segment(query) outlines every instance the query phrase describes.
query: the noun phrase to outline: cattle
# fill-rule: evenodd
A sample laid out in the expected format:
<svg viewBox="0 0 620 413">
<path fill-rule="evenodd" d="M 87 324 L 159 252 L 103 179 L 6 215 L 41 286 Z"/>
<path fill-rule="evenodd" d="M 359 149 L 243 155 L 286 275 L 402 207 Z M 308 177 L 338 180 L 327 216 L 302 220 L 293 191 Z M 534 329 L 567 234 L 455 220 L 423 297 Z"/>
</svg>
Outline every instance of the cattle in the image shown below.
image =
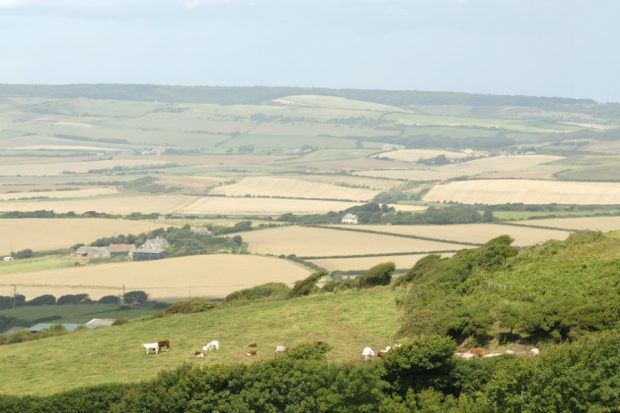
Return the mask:
<svg viewBox="0 0 620 413">
<path fill-rule="evenodd" d="M 152 349 L 157 355 L 159 352 L 159 346 L 158 342 L 153 342 L 155 343 L 145 343 L 141 345 L 146 349 L 146 354 L 150 354 L 149 353 Z"/>
<path fill-rule="evenodd" d="M 170 349 L 170 340 L 166 340 L 168 339 L 164 340 L 158 341 L 158 345 L 160 350 L 164 348 Z"/>
<path fill-rule="evenodd" d="M 281 345 L 277 345 L 275 350 L 275 354 L 276 353 L 280 354 L 286 352 L 286 347 Z"/>
<path fill-rule="evenodd" d="M 251 348 L 256 348 L 257 346 L 257 344 L 256 343 L 252 343 L 247 346 Z"/>
<path fill-rule="evenodd" d="M 218 340 L 213 340 L 209 342 L 209 343 L 202 347 L 202 350 L 206 352 L 214 350 L 219 350 L 219 344 L 220 344 Z"/>
<path fill-rule="evenodd" d="M 540 350 L 537 348 L 534 348 L 530 349 L 530 355 L 533 356 L 538 356 L 540 354 Z"/>
<path fill-rule="evenodd" d="M 402 344 L 396 344 L 392 347 L 395 349 L 401 348 L 402 346 Z"/>
<path fill-rule="evenodd" d="M 505 350 L 505 354 L 509 355 L 513 355 L 516 353 L 512 350 Z"/>
<path fill-rule="evenodd" d="M 391 346 L 387 346 L 383 349 L 379 351 L 383 353 L 384 353 L 384 354 L 389 352 L 392 348 Z"/>
<path fill-rule="evenodd" d="M 385 355 L 386 354 L 382 351 L 378 351 L 377 356 L 379 358 L 383 358 Z"/>
<path fill-rule="evenodd" d="M 462 358 L 466 360 L 470 359 L 476 356 L 473 353 L 469 352 L 457 352 L 455 355 L 458 357 Z"/>
<path fill-rule="evenodd" d="M 203 351 L 195 351 L 194 353 L 197 358 L 204 358 L 206 355 L 207 354 Z"/>
<path fill-rule="evenodd" d="M 14 258 L 11 256 L 6 256 L 2 258 L 4 262 L 9 262 L 14 261 Z"/>
<path fill-rule="evenodd" d="M 369 361 L 371 358 L 375 356 L 375 352 L 369 347 L 365 347 L 362 352 L 361 354 L 364 358 L 365 361 Z"/>
<path fill-rule="evenodd" d="M 246 352 L 245 355 L 249 357 L 251 357 L 256 356 L 257 352 L 258 351 L 253 350 L 252 351 Z"/>
<path fill-rule="evenodd" d="M 494 352 L 490 353 L 484 354 L 483 358 L 488 358 L 497 357 L 503 355 L 503 353 L 499 352 Z"/>
</svg>

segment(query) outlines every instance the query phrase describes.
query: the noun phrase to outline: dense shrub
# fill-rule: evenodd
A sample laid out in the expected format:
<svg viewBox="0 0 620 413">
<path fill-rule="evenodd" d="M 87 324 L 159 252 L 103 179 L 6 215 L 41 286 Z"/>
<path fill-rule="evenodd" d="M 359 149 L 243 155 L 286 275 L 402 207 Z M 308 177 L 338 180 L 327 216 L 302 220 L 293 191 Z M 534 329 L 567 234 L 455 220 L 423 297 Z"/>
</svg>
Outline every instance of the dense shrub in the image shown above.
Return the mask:
<svg viewBox="0 0 620 413">
<path fill-rule="evenodd" d="M 352 289 L 357 287 L 357 280 L 354 278 L 346 278 L 348 279 L 336 280 L 330 280 L 323 286 L 322 290 L 328 292 L 337 292 Z"/>
<path fill-rule="evenodd" d="M 45 294 L 47 295 L 42 295 L 35 298 L 26 302 L 26 305 L 51 305 L 56 304 L 56 297 L 50 294 Z"/>
<path fill-rule="evenodd" d="M 227 304 L 249 302 L 269 298 L 285 298 L 290 291 L 290 288 L 284 283 L 271 282 L 250 288 L 237 291 L 234 292 L 225 297 L 224 302 Z"/>
<path fill-rule="evenodd" d="M 309 343 L 305 343 L 294 347 L 288 350 L 286 354 L 287 357 L 292 359 L 299 360 L 316 360 L 314 361 L 324 360 L 327 353 L 331 351 L 331 347 L 327 344 Z"/>
<path fill-rule="evenodd" d="M 15 258 L 20 259 L 29 258 L 33 257 L 33 251 L 30 249 L 25 249 L 15 252 L 14 251 L 11 255 Z"/>
<path fill-rule="evenodd" d="M 64 295 L 59 297 L 57 301 L 58 306 L 59 305 L 72 304 L 81 304 L 91 302 L 89 298 L 88 294 L 67 294 L 69 295 Z"/>
<path fill-rule="evenodd" d="M 101 304 L 118 304 L 120 303 L 120 299 L 118 296 L 112 295 L 105 295 L 107 296 L 102 296 L 97 302 Z"/>
<path fill-rule="evenodd" d="M 200 298 L 193 298 L 193 299 L 174 303 L 165 309 L 164 312 L 165 315 L 180 314 L 187 314 L 203 312 L 210 310 L 218 306 L 216 303 Z"/>
<path fill-rule="evenodd" d="M 361 276 L 357 280 L 357 284 L 358 288 L 367 288 L 375 286 L 384 285 L 390 284 L 392 278 L 392 274 L 395 269 L 395 264 L 392 262 L 388 262 L 386 263 L 379 264 L 373 267 L 368 270 Z"/>
<path fill-rule="evenodd" d="M 147 303 L 148 299 L 148 295 L 145 291 L 138 290 L 126 292 L 123 296 L 123 302 L 127 305 L 143 305 Z"/>
<path fill-rule="evenodd" d="M 317 282 L 322 278 L 328 274 L 324 271 L 320 271 L 312 274 L 305 279 L 300 281 L 296 282 L 291 290 L 288 295 L 291 298 L 295 297 L 299 297 L 311 294 L 315 290 Z"/>
</svg>

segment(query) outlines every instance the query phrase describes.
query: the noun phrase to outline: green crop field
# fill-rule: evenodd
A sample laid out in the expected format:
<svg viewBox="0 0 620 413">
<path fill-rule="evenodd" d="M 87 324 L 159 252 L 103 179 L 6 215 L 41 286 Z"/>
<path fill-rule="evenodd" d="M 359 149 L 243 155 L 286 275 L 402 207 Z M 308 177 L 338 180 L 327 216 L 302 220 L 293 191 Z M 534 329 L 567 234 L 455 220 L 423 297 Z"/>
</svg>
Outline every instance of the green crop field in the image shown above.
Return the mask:
<svg viewBox="0 0 620 413">
<path fill-rule="evenodd" d="M 186 362 L 207 365 L 222 363 L 242 363 L 273 359 L 276 345 L 293 346 L 304 342 L 325 341 L 333 347 L 329 355 L 332 360 L 361 361 L 361 349 L 367 345 L 378 348 L 394 343 L 397 330 L 399 313 L 395 300 L 404 291 L 383 287 L 374 289 L 333 294 L 329 293 L 283 301 L 262 302 L 241 306 L 219 308 L 208 312 L 146 321 L 132 321 L 125 325 L 92 331 L 80 331 L 62 336 L 15 344 L 0 346 L 0 371 L 11 371 L 12 379 L 0 382 L 0 393 L 21 394 L 50 394 L 81 386 L 115 382 L 133 382 L 153 378 L 160 371 L 176 367 Z M 157 355 L 146 355 L 140 344 L 170 338 L 172 348 Z M 205 359 L 196 359 L 192 353 L 214 338 L 220 341 L 220 351 L 209 353 Z M 258 352 L 256 358 L 249 358 L 244 355 L 250 343 L 256 343 Z"/>
<path fill-rule="evenodd" d="M 11 317 L 28 321 L 54 316 L 61 317 L 50 322 L 56 323 L 84 323 L 89 321 L 94 318 L 123 319 L 122 318 L 131 319 L 151 314 L 159 310 L 151 306 L 128 308 L 120 307 L 115 304 L 102 304 L 94 303 L 92 304 L 76 304 L 54 305 L 24 306 L 11 309 L 0 310 L 0 317 Z"/>
</svg>

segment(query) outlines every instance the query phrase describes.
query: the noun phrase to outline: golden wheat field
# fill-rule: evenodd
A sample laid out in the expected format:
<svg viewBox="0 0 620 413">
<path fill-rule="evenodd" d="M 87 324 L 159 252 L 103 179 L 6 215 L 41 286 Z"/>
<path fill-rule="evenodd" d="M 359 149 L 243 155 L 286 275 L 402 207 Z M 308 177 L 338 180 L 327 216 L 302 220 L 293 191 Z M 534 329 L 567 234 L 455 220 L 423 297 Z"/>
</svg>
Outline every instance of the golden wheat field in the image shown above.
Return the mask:
<svg viewBox="0 0 620 413">
<path fill-rule="evenodd" d="M 191 296 L 222 297 L 234 291 L 268 282 L 283 282 L 290 285 L 308 275 L 309 271 L 291 261 L 270 257 L 247 255 L 215 254 L 209 255 L 171 258 L 155 261 L 89 265 L 75 268 L 59 269 L 4 275 L 0 276 L 0 288 L 6 289 L 11 285 L 17 285 L 18 292 L 28 298 L 45 293 L 65 294 L 88 293 L 93 299 L 108 294 L 120 294 L 123 285 L 129 290 L 145 290 L 151 298 L 179 298 Z"/>
<path fill-rule="evenodd" d="M 139 196 L 118 196 L 100 197 L 84 199 L 66 200 L 10 201 L 0 202 L 0 211 L 23 211 L 52 210 L 56 212 L 66 212 L 73 211 L 77 213 L 82 213 L 88 211 L 93 211 L 124 215 L 134 212 L 151 213 L 170 213 L 178 211 L 193 202 L 198 198 L 194 196 L 176 195 L 143 195 Z"/>
<path fill-rule="evenodd" d="M 217 187 L 211 191 L 211 193 L 237 197 L 246 195 L 259 196 L 285 197 L 296 198 L 352 200 L 355 201 L 366 201 L 371 199 L 380 192 L 372 189 L 346 187 L 325 183 L 313 182 L 290 178 L 270 177 L 247 177 L 234 184 Z"/>
<path fill-rule="evenodd" d="M 313 182 L 326 183 L 340 186 L 364 188 L 381 191 L 385 191 L 396 186 L 401 185 L 401 183 L 384 179 L 379 179 L 348 175 L 299 175 L 290 177 L 293 178 Z"/>
<path fill-rule="evenodd" d="M 384 254 L 406 252 L 451 251 L 460 250 L 466 247 L 457 244 L 411 239 L 378 234 L 361 233 L 332 229 L 292 226 L 286 226 L 242 233 L 243 240 L 249 243 L 249 251 L 264 254 L 295 254 L 299 256 L 316 256 L 325 257 L 370 254 Z"/>
<path fill-rule="evenodd" d="M 519 246 L 531 245 L 541 243 L 553 239 L 558 240 L 562 240 L 566 238 L 570 235 L 569 231 L 533 228 L 529 227 L 521 227 L 509 225 L 489 224 L 451 224 L 449 225 L 357 225 L 353 228 L 357 229 L 433 238 L 447 241 L 458 242 L 476 243 L 481 244 L 501 235 L 509 235 L 515 239 L 514 245 Z M 339 227 L 346 227 L 341 225 Z"/>
<path fill-rule="evenodd" d="M 357 205 L 359 203 L 339 201 L 308 200 L 290 199 L 266 198 L 243 198 L 221 197 L 202 197 L 197 199 L 193 202 L 181 208 L 179 212 L 195 214 L 245 215 L 278 215 L 288 213 L 308 214 L 319 213 L 325 213 L 331 211 L 339 211 Z"/>
<path fill-rule="evenodd" d="M 605 231 L 620 230 L 620 216 L 601 216 L 599 217 L 567 218 L 540 219 L 525 221 L 529 225 L 541 226 L 575 230 L 594 230 Z M 517 221 L 516 224 L 523 224 L 523 221 Z"/>
<path fill-rule="evenodd" d="M 52 191 L 38 191 L 7 193 L 0 193 L 0 200 L 15 200 L 40 197 L 60 199 L 65 198 L 72 198 L 96 196 L 111 195 L 118 193 L 117 189 L 114 187 L 102 187 L 98 188 L 87 188 L 74 190 Z"/>
<path fill-rule="evenodd" d="M 470 153 L 441 150 L 427 149 L 404 149 L 393 151 L 385 152 L 375 155 L 375 157 L 385 158 L 408 162 L 416 162 L 422 159 L 427 159 L 436 157 L 444 154 L 449 159 L 461 159 L 473 155 Z"/>
<path fill-rule="evenodd" d="M 150 166 L 160 166 L 169 162 L 158 160 L 124 159 L 114 160 L 102 160 L 69 162 L 62 162 L 44 163 L 39 160 L 38 162 L 6 165 L 0 165 L 0 176 L 48 176 L 61 175 L 64 173 L 87 173 L 94 170 L 109 169 L 116 167 L 126 167 L 130 168 Z"/>
<path fill-rule="evenodd" d="M 435 186 L 424 196 L 424 200 L 433 202 L 452 201 L 467 204 L 493 204 L 514 203 L 537 204 L 552 204 L 601 205 L 620 204 L 620 183 L 594 182 L 547 181 L 533 180 L 516 180 L 499 179 L 495 180 L 485 180 L 457 181 Z"/>
<path fill-rule="evenodd" d="M 420 259 L 426 256 L 428 254 L 414 254 L 410 255 L 392 255 L 373 257 L 349 258 L 331 258 L 312 260 L 312 262 L 330 271 L 343 271 L 366 270 L 378 264 L 386 262 L 394 262 L 397 269 L 409 269 Z M 441 256 L 449 256 L 454 255 L 451 253 L 446 253 Z"/>
<path fill-rule="evenodd" d="M 46 250 L 62 248 L 67 248 L 79 242 L 85 243 L 94 241 L 99 238 L 119 234 L 137 234 L 158 228 L 163 225 L 155 221 L 142 221 L 111 219 L 84 219 L 80 218 L 68 219 L 50 219 L 26 218 L 24 219 L 0 219 L 0 254 L 6 254 L 10 252 L 24 249 L 41 250 Z"/>
</svg>

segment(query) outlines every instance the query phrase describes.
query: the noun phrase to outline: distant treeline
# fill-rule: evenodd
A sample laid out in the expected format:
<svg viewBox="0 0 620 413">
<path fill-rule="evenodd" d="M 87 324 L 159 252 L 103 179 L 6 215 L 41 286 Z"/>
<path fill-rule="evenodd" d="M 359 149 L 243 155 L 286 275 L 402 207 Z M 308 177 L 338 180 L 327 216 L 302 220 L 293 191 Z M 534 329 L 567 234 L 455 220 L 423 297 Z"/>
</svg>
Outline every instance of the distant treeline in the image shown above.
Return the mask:
<svg viewBox="0 0 620 413">
<path fill-rule="evenodd" d="M 201 86 L 172 86 L 117 84 L 105 85 L 85 84 L 63 85 L 13 85 L 5 84 L 0 86 L 0 97 L 42 97 L 62 99 L 80 98 L 122 100 L 198 103 L 231 104 L 258 104 L 291 95 L 317 95 L 332 96 L 397 106 L 442 104 L 480 106 L 517 106 L 552 107 L 575 104 L 586 105 L 596 104 L 595 100 L 546 97 L 477 94 L 450 92 L 408 91 L 288 87 L 223 87 Z"/>
</svg>

